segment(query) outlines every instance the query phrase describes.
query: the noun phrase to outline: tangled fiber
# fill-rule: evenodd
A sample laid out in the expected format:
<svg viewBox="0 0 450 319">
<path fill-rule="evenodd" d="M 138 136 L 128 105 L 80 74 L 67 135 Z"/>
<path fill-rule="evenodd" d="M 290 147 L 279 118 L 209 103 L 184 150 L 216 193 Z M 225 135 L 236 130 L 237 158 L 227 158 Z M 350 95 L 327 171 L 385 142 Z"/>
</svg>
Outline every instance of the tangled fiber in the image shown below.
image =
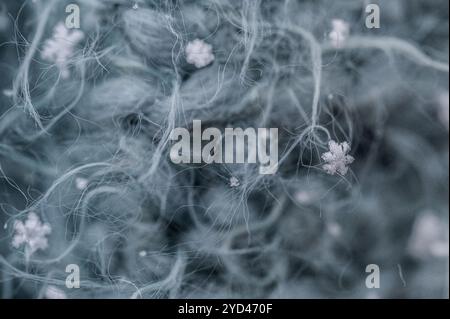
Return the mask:
<svg viewBox="0 0 450 319">
<path fill-rule="evenodd" d="M 5 298 L 411 298 L 448 297 L 448 200 L 449 182 L 448 149 L 448 0 L 377 0 L 381 16 L 380 29 L 365 27 L 367 1 L 251 0 L 41 0 L 31 1 L 1 0 L 0 11 L 0 226 L 0 295 Z M 209 127 L 267 127 L 279 129 L 279 170 L 274 175 L 260 175 L 255 164 L 175 164 L 170 161 L 170 132 L 177 127 L 191 128 L 194 119 Z M 347 174 L 328 174 L 323 159 L 330 140 L 351 145 Z M 81 30 L 65 30 L 66 6 L 73 3 L 81 8 Z M 380 288 L 366 288 L 366 266 L 372 264 L 380 266 Z M 66 288 L 66 265 L 78 265 L 80 272 L 80 288 Z M 202 50 L 202 59 L 187 58 L 187 51 Z M 61 35 L 73 39 L 70 45 L 59 42 Z"/>
</svg>

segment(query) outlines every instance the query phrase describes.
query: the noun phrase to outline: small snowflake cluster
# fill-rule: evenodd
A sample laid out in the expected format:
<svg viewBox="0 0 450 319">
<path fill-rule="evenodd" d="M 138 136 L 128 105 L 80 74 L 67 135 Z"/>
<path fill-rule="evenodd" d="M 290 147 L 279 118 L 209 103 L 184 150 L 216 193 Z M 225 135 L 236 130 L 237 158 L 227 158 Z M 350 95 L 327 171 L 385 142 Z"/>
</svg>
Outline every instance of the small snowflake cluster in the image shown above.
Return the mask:
<svg viewBox="0 0 450 319">
<path fill-rule="evenodd" d="M 47 299 L 67 299 L 67 296 L 64 291 L 54 286 L 48 286 L 45 292 L 45 293 L 44 297 Z"/>
<path fill-rule="evenodd" d="M 332 30 L 328 35 L 332 45 L 336 48 L 341 48 L 348 37 L 350 33 L 350 27 L 348 23 L 340 19 L 333 19 L 331 23 L 332 25 Z"/>
<path fill-rule="evenodd" d="M 233 176 L 232 176 L 229 181 L 230 188 L 231 187 L 238 187 L 240 186 L 240 182 L 239 179 Z"/>
<path fill-rule="evenodd" d="M 62 22 L 56 25 L 54 31 L 53 36 L 45 42 L 43 50 L 41 54 L 42 58 L 45 60 L 56 64 L 61 73 L 61 77 L 65 79 L 69 77 L 70 73 L 68 67 L 69 59 L 73 56 L 75 47 L 84 37 L 84 33 L 79 30 L 75 30 L 70 32 Z"/>
<path fill-rule="evenodd" d="M 188 43 L 185 49 L 186 55 L 186 59 L 189 64 L 194 64 L 197 68 L 201 68 L 205 67 L 213 62 L 215 58 L 214 54 L 212 52 L 212 46 L 199 39 L 194 40 Z"/>
</svg>

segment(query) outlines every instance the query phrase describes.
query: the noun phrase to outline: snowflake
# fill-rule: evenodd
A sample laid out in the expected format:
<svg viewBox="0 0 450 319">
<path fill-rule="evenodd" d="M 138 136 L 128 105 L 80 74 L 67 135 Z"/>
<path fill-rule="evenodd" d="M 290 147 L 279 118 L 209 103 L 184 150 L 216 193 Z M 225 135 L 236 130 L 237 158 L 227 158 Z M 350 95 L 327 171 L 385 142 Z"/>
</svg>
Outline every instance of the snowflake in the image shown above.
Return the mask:
<svg viewBox="0 0 450 319">
<path fill-rule="evenodd" d="M 295 195 L 295 199 L 301 204 L 310 204 L 315 198 L 316 197 L 314 193 L 313 192 L 301 190 L 302 191 L 298 191 Z"/>
<path fill-rule="evenodd" d="M 186 51 L 187 61 L 189 64 L 193 64 L 198 68 L 202 68 L 208 65 L 214 61 L 215 57 L 212 51 L 212 46 L 197 38 L 196 40 L 189 42 L 186 47 L 185 51 Z"/>
<path fill-rule="evenodd" d="M 77 189 L 80 190 L 85 190 L 89 183 L 87 179 L 81 177 L 77 177 L 75 180 L 75 184 Z"/>
<path fill-rule="evenodd" d="M 438 111 L 439 115 L 439 118 L 444 125 L 445 125 L 448 130 L 449 128 L 449 93 L 447 90 L 446 92 L 442 92 L 438 97 L 438 103 L 439 107 Z"/>
<path fill-rule="evenodd" d="M 238 187 L 240 186 L 240 182 L 239 179 L 233 176 L 234 177 L 231 177 L 229 181 L 230 183 L 230 187 Z"/>
<path fill-rule="evenodd" d="M 333 175 L 337 173 L 344 175 L 349 171 L 347 165 L 351 164 L 354 160 L 353 156 L 347 155 L 350 150 L 349 143 L 345 142 L 339 144 L 332 140 L 328 144 L 330 152 L 323 153 L 321 157 L 327 164 L 324 165 L 323 168 L 327 173 Z"/>
<path fill-rule="evenodd" d="M 420 258 L 426 258 L 430 256 L 435 257 L 448 257 L 449 252 L 448 229 L 448 225 L 442 222 L 434 212 L 426 211 L 418 216 L 413 226 L 412 233 L 408 245 L 409 252 L 414 256 Z"/>
<path fill-rule="evenodd" d="M 338 223 L 334 222 L 329 222 L 331 223 L 327 224 L 327 229 L 328 233 L 332 235 L 334 237 L 340 237 L 342 233 L 342 229 L 340 225 Z"/>
<path fill-rule="evenodd" d="M 67 297 L 65 293 L 60 289 L 54 286 L 48 286 L 45 293 L 45 298 L 48 299 L 67 299 Z"/>
<path fill-rule="evenodd" d="M 69 70 L 67 65 L 69 60 L 72 56 L 74 52 L 74 47 L 84 38 L 84 34 L 82 31 L 76 30 L 70 32 L 63 23 L 58 23 L 54 29 L 53 36 L 45 42 L 43 50 L 41 55 L 43 59 L 56 64 L 59 69 L 61 73 L 61 78 L 68 78 L 70 74 Z"/>
<path fill-rule="evenodd" d="M 48 247 L 48 241 L 46 236 L 51 233 L 51 229 L 50 225 L 46 223 L 42 224 L 39 218 L 35 213 L 32 212 L 28 214 L 28 217 L 24 224 L 22 221 L 15 221 L 14 226 L 15 234 L 13 238 L 12 245 L 13 247 L 18 248 L 22 245 L 25 245 L 26 249 L 26 254 L 29 255 L 40 249 L 43 250 Z"/>
<path fill-rule="evenodd" d="M 10 22 L 8 19 L 6 12 L 6 7 L 3 3 L 1 6 L 0 4 L 0 32 L 5 32 L 8 30 Z"/>
<path fill-rule="evenodd" d="M 2 91 L 3 95 L 7 97 L 13 97 L 14 95 L 14 91 L 11 89 L 6 89 Z"/>
<path fill-rule="evenodd" d="M 330 40 L 332 44 L 335 48 L 341 48 L 343 44 L 349 35 L 350 31 L 350 28 L 348 23 L 340 19 L 333 19 L 332 22 L 332 30 L 328 35 Z"/>
</svg>

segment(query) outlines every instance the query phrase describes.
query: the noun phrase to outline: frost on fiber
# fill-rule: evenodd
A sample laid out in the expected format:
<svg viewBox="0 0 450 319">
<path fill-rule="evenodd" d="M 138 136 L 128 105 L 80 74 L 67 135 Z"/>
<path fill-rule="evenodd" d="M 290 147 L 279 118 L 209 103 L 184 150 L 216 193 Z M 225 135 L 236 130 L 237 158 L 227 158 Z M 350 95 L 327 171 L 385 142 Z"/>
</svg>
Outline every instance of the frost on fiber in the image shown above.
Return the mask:
<svg viewBox="0 0 450 319">
<path fill-rule="evenodd" d="M 0 9 L 0 214 L 0 295 L 4 298 L 139 298 L 250 297 L 327 298 L 448 297 L 448 0 L 378 0 L 382 17 L 380 29 L 366 29 L 363 17 L 367 1 L 173 0 L 141 0 L 136 7 L 126 0 L 79 0 L 82 26 L 78 37 L 58 59 L 45 59 L 46 45 L 66 17 L 65 6 L 75 1 L 29 1 L 3 0 Z M 174 127 L 192 128 L 192 120 L 201 120 L 204 127 L 279 127 L 279 171 L 273 175 L 259 175 L 256 164 L 173 164 L 169 158 L 169 134 Z M 366 265 L 375 263 L 381 268 L 381 289 L 370 290 L 365 287 Z M 65 268 L 69 263 L 80 266 L 80 289 L 67 289 Z M 201 58 L 192 59 L 189 43 L 202 43 Z M 24 231 L 30 216 L 41 228 L 17 234 L 18 227 Z"/>
</svg>

